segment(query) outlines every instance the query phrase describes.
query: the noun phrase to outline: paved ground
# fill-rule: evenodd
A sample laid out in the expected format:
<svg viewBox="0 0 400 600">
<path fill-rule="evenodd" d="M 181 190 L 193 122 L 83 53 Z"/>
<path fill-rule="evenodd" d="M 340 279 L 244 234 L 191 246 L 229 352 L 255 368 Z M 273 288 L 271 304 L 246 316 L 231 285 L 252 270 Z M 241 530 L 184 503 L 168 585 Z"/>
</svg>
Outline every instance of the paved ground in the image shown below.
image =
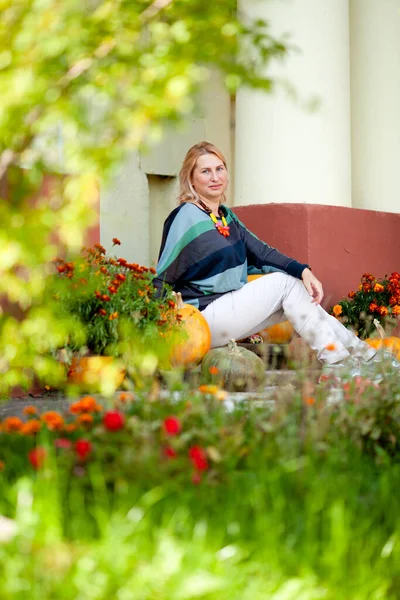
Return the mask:
<svg viewBox="0 0 400 600">
<path fill-rule="evenodd" d="M 228 405 L 246 399 L 250 399 L 261 402 L 270 402 L 276 398 L 276 393 L 279 388 L 283 392 L 293 393 L 293 387 L 297 387 L 300 383 L 298 371 L 293 371 L 282 369 L 278 370 L 267 370 L 265 386 L 262 390 L 256 393 L 230 393 Z M 14 398 L 4 401 L 0 401 L 0 420 L 8 416 L 22 416 L 24 408 L 28 405 L 34 405 L 41 412 L 48 410 L 55 410 L 63 412 L 68 410 L 68 405 L 75 399 L 68 399 L 63 396 L 61 392 L 48 392 L 43 395 L 29 395 L 25 397 L 18 398 Z M 308 379 L 316 379 L 319 372 L 310 371 L 307 375 Z"/>
</svg>

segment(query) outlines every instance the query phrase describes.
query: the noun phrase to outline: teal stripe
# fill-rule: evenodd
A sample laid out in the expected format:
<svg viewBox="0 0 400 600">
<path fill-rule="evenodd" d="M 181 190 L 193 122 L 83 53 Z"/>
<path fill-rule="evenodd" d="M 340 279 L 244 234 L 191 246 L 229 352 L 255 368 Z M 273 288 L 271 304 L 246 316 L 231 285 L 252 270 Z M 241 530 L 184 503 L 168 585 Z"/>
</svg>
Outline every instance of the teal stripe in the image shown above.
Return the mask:
<svg viewBox="0 0 400 600">
<path fill-rule="evenodd" d="M 184 248 L 188 244 L 194 239 L 203 233 L 213 228 L 210 226 L 211 220 L 210 222 L 206 222 L 196 223 L 180 237 L 171 251 L 168 256 L 164 256 L 165 249 L 159 263 L 157 266 L 157 274 L 159 275 L 168 268 Z"/>
<path fill-rule="evenodd" d="M 239 289 L 247 282 L 247 261 L 245 263 L 227 270 L 222 273 L 218 273 L 206 279 L 196 280 L 191 282 L 199 287 L 202 292 L 206 295 L 217 293 L 223 293 Z"/>
<path fill-rule="evenodd" d="M 193 232 L 192 227 L 201 223 L 206 224 L 211 228 L 209 217 L 195 206 L 191 204 L 185 204 L 179 211 L 170 227 L 165 245 L 157 267 L 157 272 L 159 273 L 165 270 L 182 250 L 185 244 L 190 242 L 193 238 L 188 240 L 187 235 L 189 231 L 192 231 L 192 236 L 196 231 Z M 204 232 L 201 229 L 200 233 Z"/>
</svg>

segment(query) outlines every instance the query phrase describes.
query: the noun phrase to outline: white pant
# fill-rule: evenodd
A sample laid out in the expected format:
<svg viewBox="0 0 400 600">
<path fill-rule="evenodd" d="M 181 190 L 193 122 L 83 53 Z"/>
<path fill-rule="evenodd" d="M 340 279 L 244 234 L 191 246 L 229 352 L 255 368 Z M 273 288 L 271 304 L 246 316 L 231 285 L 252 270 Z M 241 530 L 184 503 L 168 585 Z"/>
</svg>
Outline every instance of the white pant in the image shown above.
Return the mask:
<svg viewBox="0 0 400 600">
<path fill-rule="evenodd" d="M 377 351 L 356 337 L 352 332 L 344 327 L 337 319 L 330 315 L 321 307 L 313 303 L 302 281 L 284 273 L 273 273 L 254 280 L 244 285 L 241 289 L 227 293 L 208 305 L 202 312 L 210 327 L 212 336 L 212 347 L 224 346 L 231 339 L 239 340 L 258 332 L 271 325 L 287 320 L 291 323 L 295 330 L 317 353 L 318 360 L 328 363 L 334 363 L 347 358 L 350 354 L 368 361 Z M 334 344 L 335 350 L 326 350 L 327 346 Z"/>
</svg>

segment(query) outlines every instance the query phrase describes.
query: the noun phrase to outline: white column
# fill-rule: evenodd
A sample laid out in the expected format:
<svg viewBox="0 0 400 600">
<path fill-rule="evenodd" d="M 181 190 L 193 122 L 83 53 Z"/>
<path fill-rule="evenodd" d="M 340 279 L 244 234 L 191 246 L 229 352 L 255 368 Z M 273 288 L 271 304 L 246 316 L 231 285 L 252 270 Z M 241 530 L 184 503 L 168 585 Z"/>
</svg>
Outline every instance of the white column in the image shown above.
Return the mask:
<svg viewBox="0 0 400 600">
<path fill-rule="evenodd" d="M 400 213 L 400 0 L 350 0 L 351 80 L 351 96 L 353 183 L 353 206 L 363 208 Z"/>
<path fill-rule="evenodd" d="M 239 7 L 243 14 L 269 21 L 273 35 L 289 34 L 288 42 L 296 47 L 284 61 L 272 64 L 267 72 L 287 83 L 295 95 L 282 84 L 272 95 L 240 88 L 237 96 L 235 166 L 235 205 L 276 202 L 311 203 L 345 206 L 351 206 L 350 96 L 349 51 L 349 17 L 348 0 L 239 0 Z M 309 107 L 316 100 L 313 111 Z"/>
</svg>

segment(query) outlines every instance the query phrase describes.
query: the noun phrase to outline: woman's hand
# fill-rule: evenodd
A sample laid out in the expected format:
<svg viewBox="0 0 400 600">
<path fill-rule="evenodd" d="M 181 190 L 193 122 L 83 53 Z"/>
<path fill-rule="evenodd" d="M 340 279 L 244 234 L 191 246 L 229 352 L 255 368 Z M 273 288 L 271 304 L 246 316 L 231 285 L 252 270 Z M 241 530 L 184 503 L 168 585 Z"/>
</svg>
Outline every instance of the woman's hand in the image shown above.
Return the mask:
<svg viewBox="0 0 400 600">
<path fill-rule="evenodd" d="M 313 274 L 310 269 L 306 268 L 302 273 L 301 277 L 304 285 L 312 299 L 312 303 L 320 304 L 322 300 L 324 295 L 323 288 L 321 283 Z"/>
</svg>

